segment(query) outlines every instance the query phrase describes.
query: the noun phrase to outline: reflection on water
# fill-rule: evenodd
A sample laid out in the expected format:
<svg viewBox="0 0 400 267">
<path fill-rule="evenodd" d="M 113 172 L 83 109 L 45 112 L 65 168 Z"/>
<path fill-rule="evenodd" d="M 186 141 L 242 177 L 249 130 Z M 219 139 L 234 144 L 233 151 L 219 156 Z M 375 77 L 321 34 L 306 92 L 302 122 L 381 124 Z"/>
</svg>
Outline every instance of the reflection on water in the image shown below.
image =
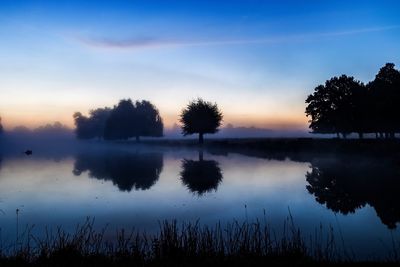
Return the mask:
<svg viewBox="0 0 400 267">
<path fill-rule="evenodd" d="M 354 158 L 350 159 L 334 158 L 336 159 L 315 160 L 311 166 L 311 171 L 307 172 L 306 179 L 309 184 L 306 189 L 317 198 L 315 200 L 322 204 L 325 204 L 327 208 L 335 212 L 339 212 L 343 214 L 355 213 L 357 209 L 361 208 L 368 204 L 374 208 L 381 221 L 390 229 L 396 228 L 396 223 L 400 222 L 400 171 L 399 164 L 392 160 L 370 160 Z"/>
<path fill-rule="evenodd" d="M 81 175 L 82 172 L 89 171 L 89 177 L 107 181 L 110 180 L 122 191 L 130 191 L 134 188 L 137 190 L 146 190 L 153 186 L 158 179 L 163 167 L 163 155 L 160 153 L 135 153 L 123 152 L 115 153 L 109 151 L 106 153 L 100 153 L 96 154 L 90 153 L 82 153 L 76 156 L 76 160 L 74 165 L 73 174 L 77 176 Z"/>
<path fill-rule="evenodd" d="M 211 160 L 203 160 L 203 151 L 199 151 L 199 161 L 184 159 L 182 162 L 182 171 L 180 172 L 180 176 L 183 184 L 186 185 L 191 192 L 196 193 L 200 196 L 204 194 L 213 190 L 217 190 L 218 186 L 223 179 L 222 172 L 217 161 Z"/>
<path fill-rule="evenodd" d="M 200 151 L 188 149 L 138 149 L 134 147 L 108 147 L 90 150 L 85 147 L 76 151 L 44 154 L 37 147 L 33 156 L 27 157 L 19 152 L 11 155 L 5 153 L 0 161 L 0 227 L 5 243 L 15 237 L 16 209 L 19 209 L 19 225 L 36 225 L 36 233 L 42 233 L 45 226 L 55 227 L 60 226 L 72 230 L 88 216 L 95 217 L 99 229 L 108 223 L 113 230 L 117 227 L 144 229 L 150 231 L 157 229 L 159 220 L 198 221 L 209 226 L 219 222 L 251 220 L 266 216 L 271 226 L 279 232 L 290 207 L 296 225 L 306 234 L 313 234 L 320 224 L 338 229 L 347 246 L 360 255 L 372 252 L 378 257 L 388 251 L 382 243 L 390 246 L 393 236 L 398 239 L 399 231 L 395 229 L 400 220 L 399 181 L 400 169 L 396 161 L 359 158 L 334 158 L 305 155 L 277 155 L 250 153 L 228 153 L 224 151 Z"/>
</svg>

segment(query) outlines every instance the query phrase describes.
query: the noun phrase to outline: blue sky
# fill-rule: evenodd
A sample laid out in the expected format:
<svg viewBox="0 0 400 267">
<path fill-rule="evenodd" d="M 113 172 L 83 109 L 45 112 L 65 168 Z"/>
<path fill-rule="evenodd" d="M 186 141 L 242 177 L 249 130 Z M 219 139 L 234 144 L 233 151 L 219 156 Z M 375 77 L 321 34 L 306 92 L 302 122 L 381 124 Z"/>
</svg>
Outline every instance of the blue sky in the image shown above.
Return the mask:
<svg viewBox="0 0 400 267">
<path fill-rule="evenodd" d="M 147 99 L 157 105 L 168 127 L 177 122 L 179 112 L 189 100 L 199 97 L 218 103 L 225 114 L 224 122 L 240 126 L 252 126 L 278 128 L 307 128 L 307 119 L 304 114 L 304 100 L 315 86 L 336 75 L 349 74 L 365 82 L 370 81 L 385 62 L 400 64 L 400 1 L 181 1 L 0 1 L 0 114 L 6 127 L 13 127 L 20 124 L 34 126 L 48 122 L 58 121 L 73 126 L 72 115 L 74 111 L 86 112 L 92 108 L 115 105 L 120 98 Z"/>
</svg>

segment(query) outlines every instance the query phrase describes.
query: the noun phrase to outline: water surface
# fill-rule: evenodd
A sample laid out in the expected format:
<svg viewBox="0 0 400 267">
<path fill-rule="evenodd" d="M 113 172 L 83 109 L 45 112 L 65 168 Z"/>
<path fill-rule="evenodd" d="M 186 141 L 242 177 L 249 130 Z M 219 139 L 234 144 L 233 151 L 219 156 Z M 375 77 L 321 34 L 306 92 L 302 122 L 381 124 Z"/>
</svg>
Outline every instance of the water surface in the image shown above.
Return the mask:
<svg viewBox="0 0 400 267">
<path fill-rule="evenodd" d="M 95 226 L 99 229 L 108 224 L 107 235 L 112 238 L 116 228 L 141 229 L 151 232 L 157 230 L 159 222 L 164 219 L 191 222 L 199 220 L 201 224 L 213 225 L 218 222 L 266 220 L 279 233 L 283 228 L 284 221 L 290 214 L 305 236 L 313 235 L 322 225 L 324 229 L 333 228 L 338 244 L 343 245 L 358 257 L 385 257 L 392 247 L 392 241 L 400 240 L 397 228 L 400 217 L 400 204 L 398 194 L 400 187 L 398 161 L 361 158 L 323 156 L 315 157 L 267 156 L 258 157 L 235 153 L 200 151 L 194 149 L 138 148 L 134 146 L 105 146 L 83 148 L 50 153 L 37 151 L 29 157 L 17 152 L 9 152 L 2 155 L 0 174 L 0 223 L 2 244 L 15 241 L 17 228 L 20 234 L 27 225 L 34 225 L 33 234 L 43 235 L 45 227 L 54 228 L 61 226 L 65 229 L 71 231 L 88 217 L 95 218 Z"/>
</svg>

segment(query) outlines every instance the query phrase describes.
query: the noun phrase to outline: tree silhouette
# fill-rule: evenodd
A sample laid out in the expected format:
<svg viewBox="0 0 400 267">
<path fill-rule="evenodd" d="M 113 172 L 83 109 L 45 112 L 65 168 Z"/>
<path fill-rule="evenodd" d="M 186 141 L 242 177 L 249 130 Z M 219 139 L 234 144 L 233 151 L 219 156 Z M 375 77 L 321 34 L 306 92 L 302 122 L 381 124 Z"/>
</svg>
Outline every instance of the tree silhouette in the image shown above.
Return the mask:
<svg viewBox="0 0 400 267">
<path fill-rule="evenodd" d="M 0 134 L 2 134 L 4 130 L 3 131 L 3 127 L 1 121 L 1 116 L 0 118 Z"/>
<path fill-rule="evenodd" d="M 135 136 L 139 133 L 136 132 L 138 127 L 137 123 L 138 123 L 135 107 L 130 99 L 125 100 L 120 100 L 117 106 L 113 108 L 108 119 L 107 118 L 104 134 L 105 139 L 127 139 L 131 137 Z"/>
<path fill-rule="evenodd" d="M 74 113 L 73 117 L 75 122 L 76 129 L 75 131 L 78 138 L 82 139 L 103 138 L 104 134 L 105 125 L 107 120 L 110 115 L 111 110 L 108 108 L 97 108 L 99 109 L 90 110 L 89 117 L 83 115 L 79 112 Z"/>
<path fill-rule="evenodd" d="M 321 204 L 325 204 L 328 209 L 345 214 L 353 213 L 358 209 L 363 207 L 368 204 L 375 209 L 378 216 L 381 220 L 388 228 L 392 229 L 396 228 L 396 224 L 400 221 L 400 197 L 398 193 L 400 189 L 400 174 L 398 162 L 394 160 L 382 159 L 374 159 L 356 158 L 352 157 L 350 161 L 348 158 L 322 159 L 312 162 L 311 171 L 306 173 L 306 179 L 308 183 L 307 190 L 316 197 L 316 201 Z"/>
<path fill-rule="evenodd" d="M 158 111 L 153 104 L 148 101 L 137 101 L 134 103 L 129 99 L 125 100 L 121 100 L 118 105 L 114 107 L 106 123 L 104 134 L 105 139 L 113 140 L 114 139 L 126 139 L 134 137 L 139 141 L 140 136 L 144 136 L 159 137 L 163 135 L 163 123 Z"/>
<path fill-rule="evenodd" d="M 386 137 L 390 137 L 394 138 L 396 132 L 400 132 L 400 117 L 398 116 L 400 103 L 400 72 L 394 68 L 396 66 L 392 63 L 388 63 L 381 68 L 373 81 L 368 84 L 370 96 L 373 101 L 371 107 L 371 119 L 374 132 L 385 133 Z"/>
<path fill-rule="evenodd" d="M 182 110 L 180 117 L 180 121 L 182 124 L 182 132 L 184 136 L 199 133 L 199 143 L 202 144 L 204 143 L 203 135 L 209 133 L 216 133 L 218 130 L 218 128 L 221 124 L 223 116 L 219 110 L 217 104 L 205 101 L 200 98 L 190 102 L 185 109 Z"/>
<path fill-rule="evenodd" d="M 398 116 L 400 103 L 400 71 L 395 69 L 394 63 L 386 63 L 379 71 L 374 80 L 370 82 L 365 86 L 360 82 L 351 77 L 344 75 L 327 80 L 325 84 L 316 87 L 313 94 L 309 95 L 306 100 L 307 105 L 306 110 L 306 115 L 311 117 L 309 126 L 313 131 L 313 133 L 335 133 L 341 133 L 345 138 L 348 133 L 358 133 L 361 139 L 364 133 L 374 133 L 377 135 L 394 138 L 396 133 L 400 132 L 400 116 Z"/>
<path fill-rule="evenodd" d="M 95 178 L 100 180 L 111 181 L 118 187 L 120 191 L 130 191 L 134 188 L 136 190 L 146 190 L 152 187 L 158 179 L 163 167 L 163 155 L 159 153 L 138 153 L 116 152 L 106 152 L 108 153 L 84 154 L 77 154 L 73 172 L 78 177 L 82 172 L 89 171 L 89 177 Z"/>
<path fill-rule="evenodd" d="M 187 186 L 190 191 L 196 193 L 200 196 L 204 194 L 213 190 L 217 190 L 218 185 L 223 180 L 222 172 L 217 161 L 211 160 L 203 160 L 202 152 L 199 152 L 199 159 L 198 161 L 183 159 L 182 163 L 180 175 L 182 183 Z"/>
<path fill-rule="evenodd" d="M 145 100 L 141 101 L 136 101 L 136 110 L 139 122 L 139 135 L 135 137 L 139 138 L 139 136 L 158 137 L 163 136 L 163 124 L 162 119 L 156 107 L 148 101 Z"/>
<path fill-rule="evenodd" d="M 363 114 L 358 108 L 357 103 L 361 103 L 363 95 L 366 90 L 363 84 L 352 77 L 343 75 L 339 77 L 334 77 L 326 81 L 324 85 L 320 85 L 316 87 L 313 94 L 308 96 L 305 102 L 309 105 L 306 108 L 306 115 L 311 117 L 310 126 L 314 133 L 341 133 L 345 137 L 350 133 L 356 131 L 360 133 L 360 138 L 364 130 L 364 125 L 360 122 L 364 121 Z"/>
</svg>

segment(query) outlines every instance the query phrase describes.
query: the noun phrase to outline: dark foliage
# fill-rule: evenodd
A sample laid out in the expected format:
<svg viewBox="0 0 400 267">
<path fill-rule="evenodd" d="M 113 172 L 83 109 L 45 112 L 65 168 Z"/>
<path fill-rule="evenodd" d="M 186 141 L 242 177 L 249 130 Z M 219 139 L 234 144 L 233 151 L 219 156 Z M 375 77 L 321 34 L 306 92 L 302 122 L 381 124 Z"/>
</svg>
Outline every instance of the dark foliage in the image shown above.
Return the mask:
<svg viewBox="0 0 400 267">
<path fill-rule="evenodd" d="M 108 119 L 107 119 L 105 127 L 104 134 L 105 139 L 127 139 L 136 135 L 135 131 L 138 127 L 138 123 L 136 111 L 134 105 L 130 99 L 126 100 L 121 100 L 118 105 L 113 108 Z"/>
<path fill-rule="evenodd" d="M 371 131 L 374 132 L 384 133 L 388 136 L 393 137 L 396 132 L 400 132 L 400 116 L 399 118 L 400 110 L 400 72 L 394 68 L 396 66 L 392 63 L 388 63 L 380 69 L 374 80 L 367 85 L 371 97 L 369 109 L 371 110 Z"/>
<path fill-rule="evenodd" d="M 223 179 L 222 172 L 217 161 L 211 160 L 203 160 L 201 155 L 199 161 L 190 160 L 186 160 L 186 159 L 182 161 L 182 170 L 180 173 L 181 180 L 183 184 L 187 186 L 187 187 L 191 192 L 196 193 L 200 196 L 204 194 L 213 190 L 217 190 L 218 186 Z"/>
<path fill-rule="evenodd" d="M 140 136 L 159 137 L 163 135 L 163 123 L 158 111 L 155 106 L 148 101 L 139 101 L 133 102 L 129 99 L 123 99 L 113 109 L 107 108 L 100 108 L 89 111 L 89 117 L 83 116 L 80 112 L 76 112 L 73 116 L 75 121 L 76 129 L 76 136 L 80 139 L 84 139 L 103 138 L 109 140 L 128 139 L 134 137 L 138 140 Z"/>
<path fill-rule="evenodd" d="M 129 99 L 125 100 L 121 100 L 118 105 L 114 107 L 106 123 L 104 134 L 105 139 L 113 140 L 118 139 L 128 139 L 134 136 L 138 141 L 141 136 L 155 137 L 159 137 L 163 135 L 163 123 L 158 111 L 153 104 L 148 101 L 137 101 L 134 103 Z"/>
<path fill-rule="evenodd" d="M 73 117 L 75 122 L 76 130 L 76 134 L 77 138 L 82 139 L 103 138 L 105 125 L 107 120 L 110 115 L 111 110 L 108 108 L 100 108 L 89 111 L 89 117 L 84 116 L 79 112 L 74 113 Z"/>
<path fill-rule="evenodd" d="M 335 212 L 339 212 L 343 214 L 353 213 L 358 209 L 368 204 L 375 208 L 377 214 L 385 225 L 391 229 L 396 228 L 396 223 L 400 223 L 400 197 L 398 193 L 400 189 L 400 165 L 398 161 L 392 160 L 382 160 L 376 159 L 372 161 L 358 158 L 350 160 L 347 158 L 338 158 L 329 160 L 317 160 L 312 163 L 312 170 L 306 174 L 306 179 L 309 184 L 306 189 L 315 196 L 317 201 Z"/>
<path fill-rule="evenodd" d="M 352 77 L 343 75 L 339 77 L 334 77 L 329 80 L 323 85 L 317 86 L 313 94 L 308 96 L 306 102 L 308 105 L 306 109 L 306 114 L 311 117 L 310 126 L 314 133 L 341 133 L 345 136 L 350 133 L 356 130 L 354 123 L 361 119 L 356 116 L 357 114 L 361 116 L 364 114 L 359 114 L 356 103 L 361 102 L 358 98 L 361 97 L 361 93 L 364 89 L 364 85 Z M 361 124 L 357 130 L 358 131 L 363 131 Z"/>
<path fill-rule="evenodd" d="M 361 139 L 364 133 L 375 133 L 377 137 L 383 135 L 394 138 L 396 133 L 400 132 L 400 120 L 399 116 L 400 96 L 400 72 L 394 68 L 395 64 L 388 63 L 381 68 L 373 81 L 365 85 L 351 77 L 344 75 L 327 80 L 325 84 L 316 87 L 313 94 L 309 95 L 307 99 L 306 115 L 311 117 L 310 122 L 310 127 L 313 133 L 341 133 L 344 137 L 351 133 L 358 133 Z"/>
<path fill-rule="evenodd" d="M 199 143 L 203 143 L 203 134 L 210 134 L 218 132 L 218 128 L 221 124 L 223 116 L 219 110 L 217 104 L 205 101 L 200 98 L 190 102 L 185 109 L 182 110 L 180 117 L 180 121 L 182 124 L 182 132 L 184 136 L 199 133 Z"/>
<path fill-rule="evenodd" d="M 4 130 L 3 131 L 3 127 L 1 121 L 1 116 L 0 118 L 0 134 L 2 134 Z"/>
<path fill-rule="evenodd" d="M 83 172 L 89 171 L 89 176 L 98 179 L 107 181 L 110 180 L 122 191 L 141 190 L 146 190 L 152 187 L 158 179 L 163 167 L 163 155 L 159 153 L 116 153 L 106 152 L 108 153 L 88 154 L 81 154 L 76 157 L 73 173 L 78 176 Z"/>
</svg>

